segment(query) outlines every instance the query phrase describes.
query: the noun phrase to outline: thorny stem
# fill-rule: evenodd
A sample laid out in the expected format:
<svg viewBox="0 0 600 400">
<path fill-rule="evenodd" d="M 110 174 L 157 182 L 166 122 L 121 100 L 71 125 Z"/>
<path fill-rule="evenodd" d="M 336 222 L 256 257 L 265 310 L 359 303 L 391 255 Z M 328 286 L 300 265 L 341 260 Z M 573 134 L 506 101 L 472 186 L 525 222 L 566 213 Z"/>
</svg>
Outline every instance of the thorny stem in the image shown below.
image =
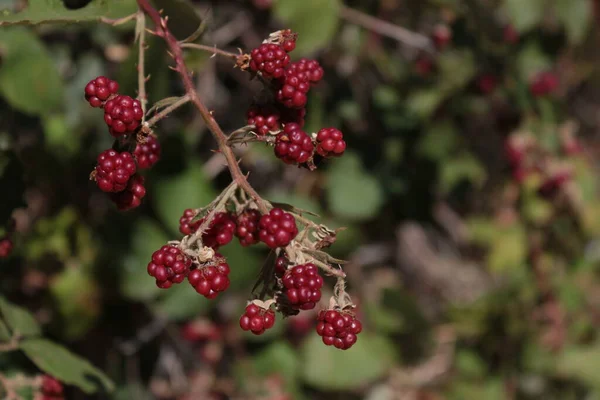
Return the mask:
<svg viewBox="0 0 600 400">
<path fill-rule="evenodd" d="M 147 95 L 145 85 L 146 81 L 145 70 L 145 30 L 145 14 L 139 10 L 136 17 L 136 31 L 138 43 L 138 63 L 137 67 L 138 71 L 138 99 L 141 103 L 143 114 L 142 120 L 145 119 L 147 100 Z"/>
<path fill-rule="evenodd" d="M 219 49 L 215 46 L 211 46 L 199 44 L 191 43 L 182 43 L 179 47 L 186 48 L 191 48 L 201 50 L 208 52 L 213 53 L 213 56 L 218 54 L 235 60 L 238 58 L 239 54 L 234 53 Z"/>
<path fill-rule="evenodd" d="M 161 111 L 153 116 L 152 118 L 145 122 L 144 126 L 149 128 L 178 108 L 189 102 L 191 100 L 190 96 L 187 94 L 178 100 L 172 104 L 166 107 Z"/>
<path fill-rule="evenodd" d="M 266 203 L 249 183 L 240 168 L 232 149 L 228 145 L 226 136 L 212 115 L 195 90 L 195 86 L 187 69 L 183 59 L 183 53 L 181 45 L 167 27 L 167 18 L 162 18 L 159 12 L 150 4 L 149 0 L 137 0 L 139 7 L 151 18 L 155 25 L 156 35 L 164 39 L 176 64 L 174 70 L 180 74 L 183 83 L 187 94 L 198 110 L 207 126 L 217 142 L 220 150 L 225 157 L 232 179 L 245 191 L 253 198 L 262 214 L 268 212 Z"/>
</svg>

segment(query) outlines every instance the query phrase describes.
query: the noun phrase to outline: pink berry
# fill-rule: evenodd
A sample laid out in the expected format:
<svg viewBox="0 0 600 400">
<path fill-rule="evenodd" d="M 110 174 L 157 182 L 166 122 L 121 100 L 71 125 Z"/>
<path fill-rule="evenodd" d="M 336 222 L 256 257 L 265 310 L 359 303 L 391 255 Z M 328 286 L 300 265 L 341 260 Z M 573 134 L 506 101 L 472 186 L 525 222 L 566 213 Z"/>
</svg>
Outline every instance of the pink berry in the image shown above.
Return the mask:
<svg viewBox="0 0 600 400">
<path fill-rule="evenodd" d="M 343 139 L 343 133 L 339 130 L 335 128 L 324 128 L 318 131 L 316 139 L 317 145 L 316 149 L 317 153 L 324 157 L 337 157 L 341 156 L 344 152 L 346 148 L 346 143 Z"/>
<path fill-rule="evenodd" d="M 148 169 L 152 167 L 160 158 L 161 152 L 161 148 L 157 138 L 153 135 L 149 135 L 144 143 L 138 143 L 134 152 L 134 155 L 136 159 L 138 168 L 141 169 Z"/>
<path fill-rule="evenodd" d="M 99 188 L 105 192 L 120 192 L 126 189 L 129 180 L 136 172 L 136 166 L 135 161 L 131 153 L 127 152 L 120 152 L 110 149 L 101 153 L 97 159 L 97 164 L 94 177 Z"/>
<path fill-rule="evenodd" d="M 239 239 L 241 245 L 245 247 L 251 245 L 258 243 L 260 240 L 258 234 L 261 215 L 259 211 L 255 209 L 248 209 L 238 216 L 236 222 L 237 226 L 235 234 Z"/>
<path fill-rule="evenodd" d="M 284 293 L 293 309 L 306 310 L 313 309 L 318 301 L 321 299 L 321 289 L 323 285 L 323 278 L 319 275 L 317 267 L 311 263 L 298 265 L 286 271 L 282 280 L 284 287 Z"/>
<path fill-rule="evenodd" d="M 509 24 L 504 27 L 503 34 L 503 41 L 509 44 L 514 44 L 518 43 L 519 39 L 519 35 L 515 28 L 511 25 Z"/>
<path fill-rule="evenodd" d="M 279 208 L 273 208 L 268 214 L 262 215 L 259 224 L 259 239 L 271 248 L 284 247 L 288 245 L 297 235 L 298 231 L 295 220 L 292 214 L 286 212 Z"/>
<path fill-rule="evenodd" d="M 136 208 L 141 205 L 141 201 L 146 193 L 146 189 L 144 185 L 144 177 L 136 174 L 130 179 L 126 188 L 124 191 L 110 194 L 111 199 L 120 211 L 127 211 Z"/>
<path fill-rule="evenodd" d="M 247 121 L 248 125 L 255 125 L 256 129 L 255 132 L 260 135 L 266 135 L 270 132 L 276 132 L 281 130 L 280 117 L 279 112 L 275 107 L 267 105 L 264 106 L 252 105 L 247 112 Z"/>
<path fill-rule="evenodd" d="M 122 135 L 134 133 L 141 123 L 143 116 L 143 112 L 139 101 L 125 95 L 119 95 L 107 101 L 104 105 L 104 119 L 109 128 L 110 134 L 115 137 Z"/>
<path fill-rule="evenodd" d="M 53 377 L 48 375 L 44 375 L 42 381 L 41 390 L 42 394 L 48 398 L 63 399 L 64 391 L 62 383 Z"/>
<path fill-rule="evenodd" d="M 119 87 L 118 83 L 107 78 L 103 76 L 100 76 L 90 81 L 86 86 L 84 90 L 86 99 L 92 107 L 102 107 L 107 99 L 112 95 L 117 94 Z"/>
<path fill-rule="evenodd" d="M 7 258 L 12 252 L 13 248 L 13 244 L 12 240 L 8 237 L 5 237 L 0 239 L 0 258 Z"/>
<path fill-rule="evenodd" d="M 357 340 L 357 336 L 362 330 L 362 325 L 358 319 L 351 313 L 343 311 L 333 310 L 321 310 L 318 315 L 318 322 L 316 328 L 317 334 L 322 337 L 323 343 L 329 346 L 333 346 L 342 350 L 346 350 L 353 346 Z"/>
<path fill-rule="evenodd" d="M 192 264 L 192 260 L 187 256 L 177 247 L 169 245 L 165 245 L 153 253 L 151 260 L 147 267 L 148 274 L 156 279 L 156 285 L 160 288 L 169 288 L 175 283 L 181 283 L 187 277 L 190 272 L 190 268 Z"/>
<path fill-rule="evenodd" d="M 188 276 L 188 281 L 198 293 L 209 299 L 213 299 L 221 292 L 225 291 L 230 286 L 230 281 L 228 276 L 230 272 L 230 268 L 223 256 L 217 253 L 214 258 L 219 261 L 214 265 L 203 266 L 191 271 Z"/>
<path fill-rule="evenodd" d="M 284 74 L 285 69 L 291 61 L 289 56 L 282 46 L 272 43 L 264 43 L 251 51 L 250 70 L 257 72 L 261 72 L 264 77 L 281 78 Z"/>
<path fill-rule="evenodd" d="M 450 42 L 452 38 L 452 32 L 450 28 L 446 25 L 442 24 L 438 24 L 434 29 L 432 35 L 432 39 L 436 48 L 439 50 L 444 50 Z"/>
<path fill-rule="evenodd" d="M 266 330 L 271 328 L 275 322 L 275 315 L 272 310 L 264 309 L 253 303 L 251 303 L 245 308 L 245 312 L 242 315 L 239 322 L 241 328 L 246 331 L 251 331 L 253 334 L 258 335 L 262 334 Z"/>
</svg>

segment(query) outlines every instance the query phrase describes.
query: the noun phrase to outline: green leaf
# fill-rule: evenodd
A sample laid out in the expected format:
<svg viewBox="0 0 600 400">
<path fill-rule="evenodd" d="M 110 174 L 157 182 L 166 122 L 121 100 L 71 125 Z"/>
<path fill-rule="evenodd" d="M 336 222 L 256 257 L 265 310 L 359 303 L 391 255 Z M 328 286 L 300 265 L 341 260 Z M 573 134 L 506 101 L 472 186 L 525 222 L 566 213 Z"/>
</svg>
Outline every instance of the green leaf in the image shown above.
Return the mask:
<svg viewBox="0 0 600 400">
<path fill-rule="evenodd" d="M 384 376 L 392 366 L 395 358 L 395 350 L 393 344 L 386 338 L 365 332 L 358 335 L 358 340 L 349 350 L 341 351 L 332 346 L 325 346 L 318 335 L 310 335 L 302 346 L 301 351 L 303 363 L 302 368 L 302 376 L 307 384 L 322 390 L 355 390 Z"/>
<path fill-rule="evenodd" d="M 505 0 L 505 8 L 514 27 L 518 32 L 523 32 L 531 29 L 540 23 L 544 15 L 546 9 L 548 5 L 546 0 L 529 0 L 525 1 L 521 0 Z"/>
<path fill-rule="evenodd" d="M 421 118 L 426 118 L 430 116 L 444 100 L 444 93 L 437 87 L 418 90 L 410 93 L 406 100 L 407 107 L 409 112 Z"/>
<path fill-rule="evenodd" d="M 534 42 L 531 42 L 522 49 L 517 56 L 517 69 L 522 80 L 526 82 L 539 73 L 548 69 L 551 67 L 551 61 L 544 53 L 538 44 Z"/>
<path fill-rule="evenodd" d="M 11 330 L 13 334 L 17 333 L 22 336 L 36 336 L 42 334 L 39 325 L 31 313 L 24 308 L 13 304 L 7 301 L 4 297 L 0 297 L 0 311 L 2 314 L 2 319 Z"/>
<path fill-rule="evenodd" d="M 287 389 L 293 391 L 294 387 L 297 383 L 297 378 L 299 373 L 300 361 L 298 357 L 298 352 L 289 344 L 281 340 L 274 342 L 252 358 L 255 369 L 260 376 L 265 377 L 274 374 L 282 376 L 285 380 Z"/>
<path fill-rule="evenodd" d="M 438 59 L 438 65 L 441 82 L 439 84 L 440 90 L 447 95 L 466 86 L 473 78 L 477 70 L 475 62 L 475 57 L 471 51 L 467 50 L 442 52 Z"/>
<path fill-rule="evenodd" d="M 7 10 L 0 10 L 0 26 L 5 26 L 15 24 L 67 23 L 76 23 L 86 21 L 99 21 L 102 17 L 113 18 L 118 18 L 126 16 L 135 12 L 136 8 L 136 4 L 134 0 L 93 0 L 86 6 L 79 9 L 73 10 L 67 8 L 62 0 L 29 0 L 25 9 L 17 13 L 12 13 Z"/>
<path fill-rule="evenodd" d="M 504 229 L 498 230 L 494 237 L 488 258 L 488 263 L 492 272 L 509 272 L 517 269 L 521 269 L 525 260 L 527 255 L 526 240 L 526 234 L 524 228 L 520 225 L 515 225 Z"/>
<path fill-rule="evenodd" d="M 41 114 L 47 114 L 61 109 L 63 102 L 63 84 L 57 68 L 44 45 L 32 32 L 24 28 L 15 28 L 0 30 L 0 47 L 3 53 L 2 63 L 0 69 L 0 92 L 10 105 L 23 112 L 36 115 Z"/>
<path fill-rule="evenodd" d="M 294 53 L 303 56 L 314 52 L 330 43 L 337 29 L 340 0 L 330 0 L 326 1 L 318 0 L 278 0 L 274 5 L 274 11 L 276 16 L 284 21 L 288 27 L 299 34 L 299 36 Z"/>
<path fill-rule="evenodd" d="M 440 161 L 444 160 L 458 147 L 459 141 L 459 137 L 457 133 L 456 128 L 450 121 L 441 121 L 427 128 L 424 136 L 420 139 L 417 150 L 420 155 L 434 161 Z"/>
<path fill-rule="evenodd" d="M 254 247 L 244 247 L 240 245 L 238 240 L 235 240 L 218 251 L 225 256 L 231 268 L 229 277 L 230 281 L 230 287 L 235 290 L 238 289 L 246 291 L 252 288 L 254 283 L 258 277 L 263 263 L 265 259 L 264 253 Z"/>
<path fill-rule="evenodd" d="M 156 183 L 153 187 L 152 199 L 154 203 L 157 213 L 165 225 L 173 232 L 179 232 L 179 219 L 186 208 L 197 208 L 206 206 L 217 196 L 210 182 L 206 177 L 203 171 L 202 165 L 197 161 L 193 161 L 184 172 L 172 177 L 165 177 L 157 179 Z"/>
<path fill-rule="evenodd" d="M 360 160 L 356 154 L 351 152 L 346 152 L 343 158 L 336 160 L 329 170 L 327 176 L 327 198 L 330 209 L 334 211 L 338 216 L 352 220 L 365 220 L 375 216 L 383 204 L 384 198 L 383 190 L 379 182 L 365 171 Z"/>
<path fill-rule="evenodd" d="M 131 251 L 125 259 L 121 270 L 122 274 L 121 281 L 121 290 L 123 294 L 131 299 L 140 300 L 148 300 L 156 297 L 163 291 L 156 286 L 154 279 L 147 274 L 146 267 L 152 256 L 152 253 L 168 242 L 169 238 L 161 227 L 155 222 L 149 219 L 141 219 L 135 226 L 131 235 L 132 239 Z"/>
<path fill-rule="evenodd" d="M 486 173 L 484 168 L 478 160 L 468 153 L 441 163 L 440 180 L 440 189 L 443 193 L 447 193 L 454 188 L 456 184 L 463 180 L 467 180 L 477 186 L 481 186 L 484 182 L 486 178 Z"/>
<path fill-rule="evenodd" d="M 96 392 L 102 387 L 109 391 L 114 390 L 114 385 L 110 379 L 101 371 L 84 359 L 72 353 L 64 347 L 45 339 L 28 339 L 20 342 L 20 348 L 41 370 L 50 375 L 67 384 L 76 386 L 88 394 Z"/>
<path fill-rule="evenodd" d="M 169 289 L 159 300 L 155 306 L 157 311 L 168 316 L 170 320 L 177 321 L 183 321 L 202 314 L 212 306 L 211 302 L 197 293 L 191 285 L 185 281 Z"/>
<path fill-rule="evenodd" d="M 592 2 L 588 1 L 559 0 L 555 0 L 556 6 L 556 17 L 563 22 L 569 41 L 573 44 L 578 44 L 583 40 L 588 32 L 593 18 L 594 12 L 592 8 Z"/>
</svg>

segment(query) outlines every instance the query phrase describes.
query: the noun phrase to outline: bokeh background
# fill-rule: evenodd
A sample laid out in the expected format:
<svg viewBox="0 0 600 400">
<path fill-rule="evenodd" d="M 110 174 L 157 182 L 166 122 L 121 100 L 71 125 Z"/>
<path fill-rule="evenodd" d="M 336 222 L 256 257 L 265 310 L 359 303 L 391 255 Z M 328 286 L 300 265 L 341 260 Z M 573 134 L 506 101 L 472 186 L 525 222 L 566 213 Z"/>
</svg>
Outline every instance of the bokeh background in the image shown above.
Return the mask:
<svg viewBox="0 0 600 400">
<path fill-rule="evenodd" d="M 342 158 L 321 163 L 315 172 L 284 165 L 261 143 L 236 148 L 250 181 L 265 198 L 316 212 L 330 228 L 346 227 L 330 250 L 333 256 L 347 259 L 348 285 L 365 328 L 354 347 L 346 352 L 324 346 L 314 331 L 314 311 L 276 322 L 275 328 L 258 338 L 239 330 L 238 319 L 268 253 L 263 245 L 248 249 L 234 241 L 223 250 L 232 269 L 230 290 L 209 302 L 185 283 L 164 292 L 145 271 L 152 252 L 171 239 L 179 239 L 178 220 L 185 208 L 206 206 L 231 179 L 211 136 L 193 108 L 187 105 L 159 124 L 156 130 L 163 150 L 162 160 L 147 174 L 148 193 L 141 208 L 121 214 L 88 178 L 98 154 L 113 144 L 99 111 L 90 108 L 82 96 L 85 83 L 101 74 L 118 81 L 123 93 L 136 96 L 137 78 L 133 23 L 115 27 L 96 22 L 0 27 L 0 223 L 16 218 L 15 252 L 0 262 L 0 290 L 5 297 L 33 312 L 47 336 L 91 361 L 113 379 L 118 389 L 112 394 L 87 395 L 68 386 L 67 399 L 366 399 L 370 400 L 557 399 L 600 399 L 600 344 L 597 333 L 600 317 L 598 163 L 600 116 L 599 1 L 585 0 L 342 0 L 158 1 L 179 39 L 188 36 L 203 20 L 206 30 L 197 42 L 248 53 L 273 31 L 289 27 L 300 33 L 292 59 L 315 57 L 325 68 L 325 80 L 309 94 L 306 132 L 334 125 L 343 131 L 349 147 Z M 226 59 L 191 50 L 185 60 L 194 71 L 198 90 L 226 132 L 246 125 L 245 111 L 263 86 Z M 146 68 L 151 77 L 147 86 L 150 103 L 184 92 L 160 40 L 149 36 Z M 36 373 L 35 367 L 21 355 L 0 354 L 2 373 Z M 132 1 L 93 1 L 92 15 L 112 5 L 117 16 L 136 9 Z M 14 11 L 27 8 L 27 2 L 2 0 L 0 8 Z M 65 1 L 70 8 L 86 7 L 87 1 Z"/>
</svg>

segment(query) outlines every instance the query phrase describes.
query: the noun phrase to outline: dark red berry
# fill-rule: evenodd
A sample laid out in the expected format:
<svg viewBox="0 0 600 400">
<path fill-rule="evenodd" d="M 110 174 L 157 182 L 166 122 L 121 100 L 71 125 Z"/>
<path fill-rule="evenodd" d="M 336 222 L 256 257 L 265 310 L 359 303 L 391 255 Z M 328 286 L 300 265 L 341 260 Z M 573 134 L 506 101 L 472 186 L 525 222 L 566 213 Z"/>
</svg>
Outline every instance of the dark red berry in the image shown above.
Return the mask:
<svg viewBox="0 0 600 400">
<path fill-rule="evenodd" d="M 557 77 L 554 73 L 546 71 L 538 74 L 532 81 L 530 84 L 530 91 L 532 95 L 538 97 L 545 96 L 554 92 L 557 88 L 559 83 Z"/>
<path fill-rule="evenodd" d="M 259 229 L 259 223 L 261 216 L 260 212 L 255 209 L 248 209 L 237 217 L 237 226 L 235 234 L 239 239 L 241 245 L 245 247 L 251 245 L 258 243 L 260 241 L 258 233 Z"/>
<path fill-rule="evenodd" d="M 179 221 L 179 229 L 181 233 L 185 235 L 189 235 L 195 232 L 200 227 L 201 222 L 200 220 L 193 222 L 192 221 L 196 216 L 198 212 L 192 209 L 186 209 L 183 214 Z"/>
<path fill-rule="evenodd" d="M 160 158 L 161 153 L 161 149 L 160 144 L 157 138 L 153 135 L 149 135 L 144 143 L 138 143 L 134 152 L 134 155 L 136 159 L 138 168 L 141 169 L 147 169 L 152 167 Z"/>
<path fill-rule="evenodd" d="M 290 52 L 294 50 L 296 46 L 297 34 L 288 29 L 285 30 L 281 31 L 281 45 L 284 50 L 289 53 Z"/>
<path fill-rule="evenodd" d="M 317 146 L 316 149 L 317 153 L 324 157 L 336 157 L 341 156 L 344 152 L 346 148 L 346 143 L 343 139 L 343 133 L 339 130 L 335 128 L 324 128 L 319 130 L 316 137 Z"/>
<path fill-rule="evenodd" d="M 279 208 L 273 208 L 268 214 L 262 215 L 259 224 L 259 239 L 270 247 L 270 248 L 283 247 L 287 246 L 296 236 L 299 233 L 293 215 L 286 212 Z"/>
<path fill-rule="evenodd" d="M 136 208 L 141 205 L 141 202 L 146 193 L 146 189 L 144 185 L 144 177 L 136 174 L 130 180 L 125 191 L 110 194 L 111 199 L 120 211 L 127 211 Z"/>
<path fill-rule="evenodd" d="M 439 50 L 444 50 L 450 42 L 452 38 L 452 31 L 448 26 L 443 24 L 438 24 L 434 29 L 432 35 L 432 39 L 436 48 Z"/>
<path fill-rule="evenodd" d="M 275 272 L 276 276 L 282 278 L 285 273 L 287 270 L 289 264 L 289 260 L 285 257 L 281 256 L 277 258 L 275 262 Z"/>
<path fill-rule="evenodd" d="M 147 266 L 148 274 L 156 279 L 156 285 L 160 288 L 169 288 L 175 283 L 181 283 L 188 275 L 193 261 L 187 256 L 177 247 L 169 245 L 165 245 L 153 253 L 151 262 Z"/>
<path fill-rule="evenodd" d="M 497 86 L 498 82 L 497 77 L 491 74 L 484 74 L 479 77 L 476 82 L 477 87 L 482 94 L 486 95 L 494 91 Z"/>
<path fill-rule="evenodd" d="M 180 333 L 184 339 L 192 342 L 207 341 L 215 341 L 221 339 L 221 334 L 220 330 L 216 324 L 207 319 L 203 319 L 199 320 L 195 320 L 187 323 L 181 327 Z"/>
<path fill-rule="evenodd" d="M 285 127 L 283 132 L 277 135 L 274 150 L 275 155 L 287 164 L 302 164 L 309 160 L 313 155 L 315 147 L 310 137 L 305 132 L 301 130 L 297 124 L 289 123 Z"/>
<path fill-rule="evenodd" d="M 64 394 L 64 391 L 62 383 L 53 377 L 47 375 L 43 375 L 41 389 L 42 394 L 50 398 L 62 398 Z"/>
<path fill-rule="evenodd" d="M 265 309 L 253 303 L 247 305 L 244 312 L 241 317 L 239 323 L 241 328 L 246 331 L 251 331 L 253 334 L 258 335 L 262 334 L 266 330 L 272 327 L 275 322 L 275 313 L 271 310 Z"/>
<path fill-rule="evenodd" d="M 297 74 L 306 74 L 309 80 L 312 84 L 316 84 L 321 81 L 324 75 L 324 71 L 318 61 L 310 59 L 303 58 L 291 64 L 286 71 L 293 72 Z"/>
<path fill-rule="evenodd" d="M 283 77 L 285 68 L 287 67 L 290 62 L 290 57 L 281 45 L 271 43 L 264 43 L 251 51 L 250 69 L 256 72 L 261 72 L 263 76 L 268 77 L 279 78 Z"/>
<path fill-rule="evenodd" d="M 107 99 L 112 95 L 117 94 L 119 87 L 118 83 L 103 76 L 99 76 L 89 82 L 86 86 L 84 90 L 86 99 L 92 107 L 102 107 Z"/>
<path fill-rule="evenodd" d="M 12 240 L 8 237 L 5 237 L 0 239 L 0 258 L 7 258 L 12 252 L 13 248 L 13 244 Z"/>
<path fill-rule="evenodd" d="M 286 107 L 291 108 L 304 108 L 307 102 L 307 92 L 309 91 L 311 83 L 309 72 L 306 70 L 305 66 L 301 67 L 297 63 L 293 63 L 286 69 L 284 77 L 280 81 L 281 85 L 277 93 L 277 100 Z"/>
<path fill-rule="evenodd" d="M 247 112 L 247 121 L 248 125 L 255 125 L 256 129 L 255 132 L 260 135 L 265 135 L 271 132 L 276 132 L 281 130 L 280 117 L 279 112 L 275 107 L 268 105 L 264 106 L 252 105 Z"/>
<path fill-rule="evenodd" d="M 298 265 L 286 271 L 282 280 L 284 287 L 284 293 L 293 309 L 306 310 L 313 309 L 318 301 L 321 299 L 321 289 L 323 285 L 323 278 L 319 275 L 317 267 L 311 263 Z"/>
<path fill-rule="evenodd" d="M 415 65 L 414 67 L 417 74 L 424 78 L 430 75 L 434 67 L 434 64 L 430 57 L 421 56 L 415 61 Z"/>
<path fill-rule="evenodd" d="M 511 25 L 509 24 L 504 27 L 503 34 L 503 41 L 509 44 L 514 44 L 518 43 L 519 39 L 519 35 L 515 28 Z"/>
<path fill-rule="evenodd" d="M 235 216 L 226 212 L 220 212 L 215 214 L 209 228 L 204 234 L 202 238 L 204 245 L 216 249 L 221 246 L 228 244 L 233 238 L 236 229 Z M 204 220 L 203 218 L 195 222 L 191 222 L 197 214 L 197 212 L 188 208 L 180 219 L 180 232 L 185 235 L 189 235 L 195 232 L 200 226 Z"/>
<path fill-rule="evenodd" d="M 97 159 L 98 164 L 95 169 L 94 179 L 95 179 L 98 187 L 105 192 L 120 192 L 126 189 L 129 180 L 136 172 L 136 166 L 135 161 L 131 153 L 127 152 L 120 152 L 110 149 L 101 153 Z"/>
<path fill-rule="evenodd" d="M 549 199 L 553 198 L 558 192 L 561 187 L 567 182 L 571 179 L 571 175 L 570 171 L 561 171 L 546 179 L 538 189 L 538 194 L 543 197 Z"/>
<path fill-rule="evenodd" d="M 214 299 L 219 293 L 224 291 L 229 287 L 230 283 L 228 276 L 230 272 L 230 268 L 224 257 L 217 253 L 215 256 L 219 262 L 215 265 L 204 266 L 197 269 L 192 270 L 188 276 L 188 281 L 198 293 L 209 299 Z"/>
<path fill-rule="evenodd" d="M 357 340 L 357 336 L 362 330 L 362 325 L 358 319 L 352 313 L 334 310 L 321 310 L 318 315 L 318 322 L 316 328 L 317 334 L 322 337 L 323 343 L 329 346 L 332 345 L 339 349 L 346 350 L 353 346 Z"/>
<path fill-rule="evenodd" d="M 139 101 L 125 95 L 119 95 L 107 101 L 104 105 L 104 120 L 109 127 L 109 131 L 112 136 L 117 137 L 121 135 L 133 133 L 140 125 L 143 115 L 141 104 Z"/>
</svg>

